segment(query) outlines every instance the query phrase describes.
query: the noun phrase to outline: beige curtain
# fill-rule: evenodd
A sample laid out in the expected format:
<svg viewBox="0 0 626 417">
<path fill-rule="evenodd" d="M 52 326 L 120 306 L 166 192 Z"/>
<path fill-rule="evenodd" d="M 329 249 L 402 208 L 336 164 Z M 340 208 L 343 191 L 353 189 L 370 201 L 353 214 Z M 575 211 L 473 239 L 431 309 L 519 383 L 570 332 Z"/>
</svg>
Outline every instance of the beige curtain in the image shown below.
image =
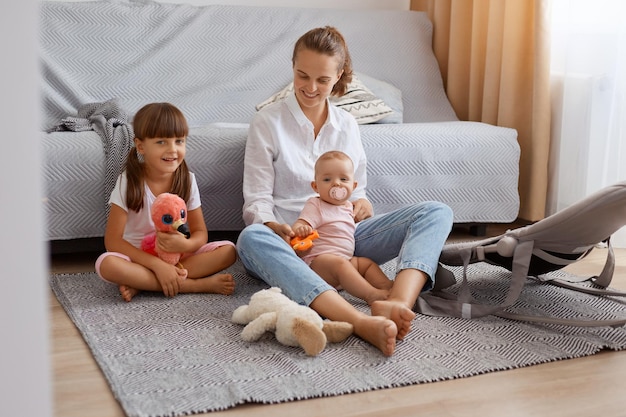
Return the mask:
<svg viewBox="0 0 626 417">
<path fill-rule="evenodd" d="M 519 190 L 521 202 L 519 217 L 531 221 L 539 220 L 545 216 L 545 212 L 548 178 L 548 157 L 550 137 L 549 36 L 548 0 L 411 0 L 411 10 L 426 11 L 434 25 L 433 47 L 441 69 L 448 96 L 460 120 L 478 121 L 517 129 L 521 151 Z"/>
</svg>

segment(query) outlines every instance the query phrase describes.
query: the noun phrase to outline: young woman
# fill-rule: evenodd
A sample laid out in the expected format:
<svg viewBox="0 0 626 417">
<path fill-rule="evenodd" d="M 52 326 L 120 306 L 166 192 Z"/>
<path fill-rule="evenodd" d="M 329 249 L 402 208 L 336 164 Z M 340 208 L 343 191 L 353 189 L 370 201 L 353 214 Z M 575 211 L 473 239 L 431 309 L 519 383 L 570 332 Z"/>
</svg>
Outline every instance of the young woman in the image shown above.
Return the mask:
<svg viewBox="0 0 626 417">
<path fill-rule="evenodd" d="M 129 152 L 124 172 L 119 176 L 110 198 L 110 211 L 105 232 L 105 244 L 107 251 L 96 260 L 96 270 L 103 279 L 118 285 L 123 299 L 129 301 L 140 291 L 161 291 L 168 297 L 187 292 L 230 294 L 234 291 L 234 280 L 230 274 L 215 274 L 236 262 L 236 250 L 231 241 L 207 242 L 208 235 L 202 212 L 199 192 L 194 174 L 189 171 L 185 161 L 188 125 L 181 111 L 170 103 L 151 103 L 140 109 L 134 117 L 135 146 Z M 150 208 L 158 195 L 167 192 L 178 194 L 186 203 L 190 238 L 178 233 L 157 233 L 156 245 L 164 252 L 182 252 L 181 265 L 172 265 L 140 249 L 142 238 L 156 230 L 150 216 Z"/>
<path fill-rule="evenodd" d="M 352 76 L 351 60 L 344 38 L 334 27 L 315 28 L 304 34 L 295 44 L 292 58 L 294 94 L 258 112 L 251 122 L 245 155 L 243 194 L 244 198 L 244 220 L 248 225 L 240 234 L 237 245 L 240 258 L 249 272 L 273 286 L 278 286 L 293 300 L 309 306 L 328 319 L 353 323 L 356 335 L 377 347 L 384 355 L 393 355 L 397 339 L 403 339 L 409 331 L 415 314 L 412 309 L 421 291 L 429 287 L 435 274 L 441 249 L 452 227 L 452 214 L 450 208 L 439 202 L 424 202 L 374 217 L 372 205 L 366 198 L 366 157 L 361 143 L 358 125 L 350 114 L 329 104 L 329 95 L 343 95 Z M 315 195 L 310 185 L 316 159 L 328 150 L 340 150 L 350 156 L 355 165 L 355 179 L 358 183 L 352 199 L 354 217 L 357 224 L 355 235 L 355 256 L 367 257 L 380 264 L 398 256 L 397 274 L 387 299 L 372 302 L 370 316 L 358 311 L 298 257 L 288 243 L 294 235 L 291 225 L 295 222 L 307 199 Z"/>
</svg>

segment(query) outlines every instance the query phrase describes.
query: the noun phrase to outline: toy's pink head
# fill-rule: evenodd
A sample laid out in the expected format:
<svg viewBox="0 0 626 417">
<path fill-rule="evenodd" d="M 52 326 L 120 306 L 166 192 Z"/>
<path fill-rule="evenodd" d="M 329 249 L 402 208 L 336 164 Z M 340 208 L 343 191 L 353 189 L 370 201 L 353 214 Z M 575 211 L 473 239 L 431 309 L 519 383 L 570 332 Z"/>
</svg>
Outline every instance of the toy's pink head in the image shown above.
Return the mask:
<svg viewBox="0 0 626 417">
<path fill-rule="evenodd" d="M 178 232 L 183 234 L 189 239 L 190 233 L 187 223 L 187 209 L 185 201 L 177 195 L 169 193 L 163 193 L 156 197 L 151 209 L 151 217 L 157 231 L 168 232 Z"/>
</svg>

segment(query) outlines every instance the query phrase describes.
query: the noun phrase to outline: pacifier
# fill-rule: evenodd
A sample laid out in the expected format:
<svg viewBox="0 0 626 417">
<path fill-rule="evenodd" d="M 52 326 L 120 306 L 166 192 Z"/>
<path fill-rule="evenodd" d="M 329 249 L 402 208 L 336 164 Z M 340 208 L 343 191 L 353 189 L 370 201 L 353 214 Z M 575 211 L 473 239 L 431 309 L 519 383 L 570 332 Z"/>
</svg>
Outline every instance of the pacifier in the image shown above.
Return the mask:
<svg viewBox="0 0 626 417">
<path fill-rule="evenodd" d="M 329 193 L 330 197 L 334 199 L 339 201 L 345 199 L 347 196 L 348 192 L 345 188 L 336 186 L 331 188 Z"/>
</svg>

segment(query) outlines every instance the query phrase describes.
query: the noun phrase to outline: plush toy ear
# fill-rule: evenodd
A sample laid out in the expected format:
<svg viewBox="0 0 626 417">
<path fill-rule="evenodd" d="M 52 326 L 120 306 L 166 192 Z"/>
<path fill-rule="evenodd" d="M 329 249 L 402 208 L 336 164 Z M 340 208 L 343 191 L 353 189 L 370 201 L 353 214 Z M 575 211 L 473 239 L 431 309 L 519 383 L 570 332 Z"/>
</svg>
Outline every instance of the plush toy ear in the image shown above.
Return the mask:
<svg viewBox="0 0 626 417">
<path fill-rule="evenodd" d="M 325 334 L 329 342 L 333 343 L 342 342 L 353 333 L 353 325 L 347 322 L 343 322 L 329 321 L 325 320 L 323 323 L 323 327 L 322 330 Z"/>
<path fill-rule="evenodd" d="M 325 348 L 327 339 L 326 336 L 319 327 L 307 320 L 300 318 L 294 318 L 292 331 L 295 338 L 308 356 L 316 356 Z"/>
</svg>

